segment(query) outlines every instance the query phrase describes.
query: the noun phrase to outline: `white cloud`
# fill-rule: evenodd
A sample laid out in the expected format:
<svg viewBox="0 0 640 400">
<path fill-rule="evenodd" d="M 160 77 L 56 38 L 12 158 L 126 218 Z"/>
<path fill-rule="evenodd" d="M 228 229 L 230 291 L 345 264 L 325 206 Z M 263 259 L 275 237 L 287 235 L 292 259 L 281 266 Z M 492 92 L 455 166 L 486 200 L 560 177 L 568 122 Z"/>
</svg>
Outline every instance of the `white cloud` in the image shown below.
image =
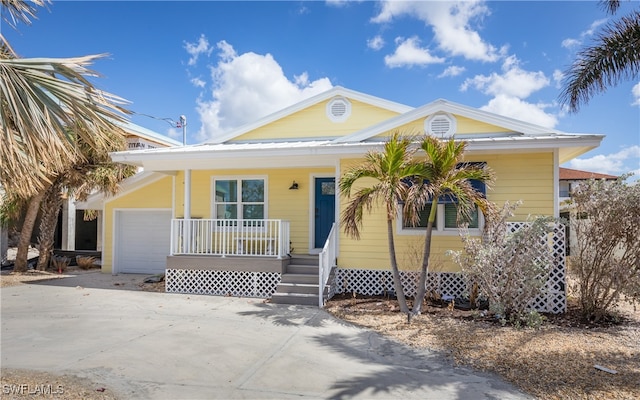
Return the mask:
<svg viewBox="0 0 640 400">
<path fill-rule="evenodd" d="M 420 47 L 420 41 L 416 36 L 406 39 L 397 37 L 396 41 L 397 47 L 393 54 L 385 56 L 384 60 L 386 65 L 391 68 L 404 67 L 410 67 L 416 65 L 421 66 L 425 66 L 429 64 L 439 63 L 443 63 L 445 59 L 431 55 L 429 49 Z"/>
<path fill-rule="evenodd" d="M 484 41 L 473 25 L 484 17 L 490 14 L 488 7 L 480 0 L 467 1 L 440 2 L 430 1 L 413 1 L 409 2 L 391 1 L 384 1 L 379 14 L 370 20 L 375 23 L 387 23 L 398 17 L 406 15 L 412 16 L 424 22 L 432 27 L 434 34 L 434 38 L 440 49 L 453 56 L 461 56 L 471 60 L 486 61 L 495 61 L 499 59 L 503 50 L 499 50 L 492 45 Z"/>
<path fill-rule="evenodd" d="M 581 37 L 585 37 L 592 36 L 595 32 L 596 29 L 607 22 L 607 21 L 606 17 L 605 19 L 600 19 L 593 22 L 587 30 L 581 33 Z"/>
<path fill-rule="evenodd" d="M 448 77 L 452 77 L 457 76 L 463 73 L 466 69 L 465 67 L 455 66 L 448 66 L 439 76 L 438 74 L 438 78 Z"/>
<path fill-rule="evenodd" d="M 197 78 L 192 78 L 190 81 L 194 86 L 199 88 L 203 88 L 206 86 L 206 82 L 200 78 L 199 77 Z"/>
<path fill-rule="evenodd" d="M 579 46 L 583 43 L 585 39 L 593 35 L 598 27 L 603 24 L 606 23 L 607 19 L 600 19 L 591 23 L 588 29 L 580 33 L 579 38 L 566 38 L 561 42 L 561 46 L 570 50 L 571 50 Z"/>
<path fill-rule="evenodd" d="M 371 49 L 375 50 L 376 51 L 381 50 L 385 43 L 383 38 L 379 35 L 378 35 L 373 38 L 368 40 L 367 41 L 367 46 Z"/>
<path fill-rule="evenodd" d="M 569 168 L 614 175 L 618 176 L 630 172 L 634 172 L 636 180 L 640 175 L 640 167 L 639 163 L 640 157 L 640 146 L 636 145 L 627 147 L 616 153 L 604 155 L 603 154 L 583 159 L 577 158 L 569 162 Z"/>
<path fill-rule="evenodd" d="M 578 47 L 581 43 L 581 41 L 576 39 L 570 38 L 566 38 L 568 39 L 564 39 L 561 43 L 561 46 L 568 49 L 572 49 Z"/>
<path fill-rule="evenodd" d="M 632 87 L 632 94 L 634 98 L 634 102 L 631 104 L 634 106 L 640 106 L 640 82 L 638 83 Z"/>
<path fill-rule="evenodd" d="M 555 87 L 558 88 L 562 87 L 561 86 L 562 81 L 564 78 L 564 73 L 560 70 L 557 69 L 553 71 L 553 75 L 552 76 L 555 83 Z"/>
<path fill-rule="evenodd" d="M 558 121 L 557 117 L 544 111 L 544 109 L 550 106 L 549 104 L 533 104 L 516 97 L 505 94 L 499 94 L 489 101 L 487 105 L 480 107 L 480 109 L 498 114 L 534 124 L 545 127 L 553 128 L 557 125 Z"/>
<path fill-rule="evenodd" d="M 293 81 L 286 77 L 281 67 L 271 54 L 262 55 L 251 52 L 238 55 L 233 46 L 225 41 L 217 42 L 219 59 L 218 64 L 211 68 L 211 75 L 213 91 L 209 93 L 203 93 L 197 101 L 197 111 L 203 124 L 197 138 L 202 141 L 218 136 L 224 132 L 262 117 L 331 88 L 332 84 L 327 77 L 310 81 L 306 71 L 294 77 Z"/>
<path fill-rule="evenodd" d="M 550 81 L 542 71 L 535 72 L 523 70 L 520 66 L 519 60 L 514 56 L 510 56 L 504 60 L 502 67 L 502 74 L 494 73 L 487 75 L 476 75 L 475 77 L 466 79 L 461 86 L 461 90 L 464 91 L 472 87 L 486 94 L 495 96 L 502 95 L 524 99 L 528 97 L 533 93 L 549 85 Z"/>
<path fill-rule="evenodd" d="M 328 6 L 339 7 L 345 7 L 350 3 L 355 2 L 359 2 L 361 1 L 351 0 L 325 0 L 325 2 Z"/>
<path fill-rule="evenodd" d="M 195 65 L 200 55 L 205 54 L 209 56 L 213 50 L 204 34 L 202 34 L 196 43 L 185 42 L 184 47 L 188 54 L 191 56 L 188 61 L 188 65 L 192 66 Z"/>
</svg>

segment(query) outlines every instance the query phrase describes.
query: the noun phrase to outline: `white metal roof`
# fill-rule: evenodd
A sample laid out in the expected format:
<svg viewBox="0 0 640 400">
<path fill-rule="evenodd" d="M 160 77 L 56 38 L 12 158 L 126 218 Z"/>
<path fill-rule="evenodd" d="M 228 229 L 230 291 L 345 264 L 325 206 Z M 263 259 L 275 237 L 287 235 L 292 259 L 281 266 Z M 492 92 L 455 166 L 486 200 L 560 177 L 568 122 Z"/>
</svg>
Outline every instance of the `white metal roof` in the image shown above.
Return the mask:
<svg viewBox="0 0 640 400">
<path fill-rule="evenodd" d="M 151 130 L 138 125 L 132 123 L 128 121 L 124 122 L 115 121 L 115 123 L 127 132 L 131 133 L 144 139 L 151 140 L 163 144 L 167 146 L 181 146 L 182 142 L 176 140 Z"/>
</svg>

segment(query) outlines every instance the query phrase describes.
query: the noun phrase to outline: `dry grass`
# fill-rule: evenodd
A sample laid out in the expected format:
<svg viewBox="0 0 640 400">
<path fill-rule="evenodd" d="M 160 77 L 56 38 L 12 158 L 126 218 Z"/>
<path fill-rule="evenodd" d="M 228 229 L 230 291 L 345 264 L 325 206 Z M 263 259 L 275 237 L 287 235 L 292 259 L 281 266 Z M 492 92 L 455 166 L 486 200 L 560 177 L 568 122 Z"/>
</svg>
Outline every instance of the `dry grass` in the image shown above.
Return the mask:
<svg viewBox="0 0 640 400">
<path fill-rule="evenodd" d="M 99 384 L 89 380 L 69 375 L 58 375 L 45 372 L 41 372 L 29 370 L 11 369 L 3 369 L 0 372 L 0 384 L 2 387 L 2 399 L 31 399 L 36 398 L 70 400 L 78 400 L 82 399 L 93 400 L 109 400 L 119 398 L 113 393 Z"/>
<path fill-rule="evenodd" d="M 76 259 L 77 264 L 79 268 L 86 270 L 90 269 L 94 267 L 97 267 L 96 262 L 97 262 L 97 258 L 96 257 L 88 256 L 77 256 Z"/>
<path fill-rule="evenodd" d="M 329 312 L 340 318 L 381 333 L 413 347 L 441 350 L 450 356 L 455 363 L 499 374 L 525 391 L 541 399 L 640 399 L 640 313 L 631 307 L 622 306 L 619 321 L 611 321 L 607 324 L 596 326 L 581 323 L 575 306 L 571 306 L 567 314 L 560 316 L 549 316 L 549 320 L 539 329 L 520 329 L 506 327 L 482 317 L 472 311 L 451 310 L 444 308 L 427 307 L 426 313 L 416 318 L 408 325 L 405 317 L 398 312 L 394 301 L 367 298 L 357 299 L 346 297 L 329 301 L 327 308 Z M 616 375 L 595 369 L 596 364 L 618 371 Z"/>
<path fill-rule="evenodd" d="M 73 275 L 67 274 L 73 272 L 69 270 L 68 273 L 56 273 L 47 271 L 29 270 L 23 273 L 9 272 L 0 274 L 0 287 L 5 287 L 18 285 L 33 282 L 71 277 Z"/>
</svg>

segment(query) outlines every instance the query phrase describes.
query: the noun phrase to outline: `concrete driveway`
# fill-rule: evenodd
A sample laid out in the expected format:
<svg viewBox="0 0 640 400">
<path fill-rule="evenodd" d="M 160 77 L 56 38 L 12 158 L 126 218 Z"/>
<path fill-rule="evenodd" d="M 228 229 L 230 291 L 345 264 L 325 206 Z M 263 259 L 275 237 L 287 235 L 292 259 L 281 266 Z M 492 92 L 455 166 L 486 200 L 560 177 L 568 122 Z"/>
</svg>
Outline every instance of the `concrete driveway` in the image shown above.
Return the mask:
<svg viewBox="0 0 640 400">
<path fill-rule="evenodd" d="M 241 398 L 390 399 L 517 399 L 530 398 L 497 377 L 454 366 L 440 354 L 412 349 L 369 331 L 344 323 L 317 308 L 268 304 L 259 299 L 236 298 L 142 292 L 134 289 L 135 275 L 114 276 L 94 273 L 63 279 L 1 289 L 1 353 L 2 367 L 40 370 L 89 378 L 122 398 L 184 399 Z"/>
</svg>

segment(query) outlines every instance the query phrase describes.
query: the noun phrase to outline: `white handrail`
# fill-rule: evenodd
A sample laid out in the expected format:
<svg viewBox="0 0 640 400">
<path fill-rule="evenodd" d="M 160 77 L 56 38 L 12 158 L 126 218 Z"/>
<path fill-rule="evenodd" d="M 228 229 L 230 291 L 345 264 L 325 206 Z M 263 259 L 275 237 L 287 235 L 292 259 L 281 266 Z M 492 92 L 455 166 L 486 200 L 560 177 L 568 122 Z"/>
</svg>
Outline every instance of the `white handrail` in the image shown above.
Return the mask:
<svg viewBox="0 0 640 400">
<path fill-rule="evenodd" d="M 319 255 L 319 307 L 324 308 L 324 291 L 331 271 L 336 265 L 337 241 L 336 224 L 334 223 L 332 227 L 322 250 Z"/>
<path fill-rule="evenodd" d="M 237 255 L 263 257 L 273 257 L 282 258 L 288 254 L 289 238 L 289 221 L 271 219 L 249 220 L 227 219 L 172 219 L 170 255 L 218 255 L 224 257 L 228 255 Z"/>
</svg>

